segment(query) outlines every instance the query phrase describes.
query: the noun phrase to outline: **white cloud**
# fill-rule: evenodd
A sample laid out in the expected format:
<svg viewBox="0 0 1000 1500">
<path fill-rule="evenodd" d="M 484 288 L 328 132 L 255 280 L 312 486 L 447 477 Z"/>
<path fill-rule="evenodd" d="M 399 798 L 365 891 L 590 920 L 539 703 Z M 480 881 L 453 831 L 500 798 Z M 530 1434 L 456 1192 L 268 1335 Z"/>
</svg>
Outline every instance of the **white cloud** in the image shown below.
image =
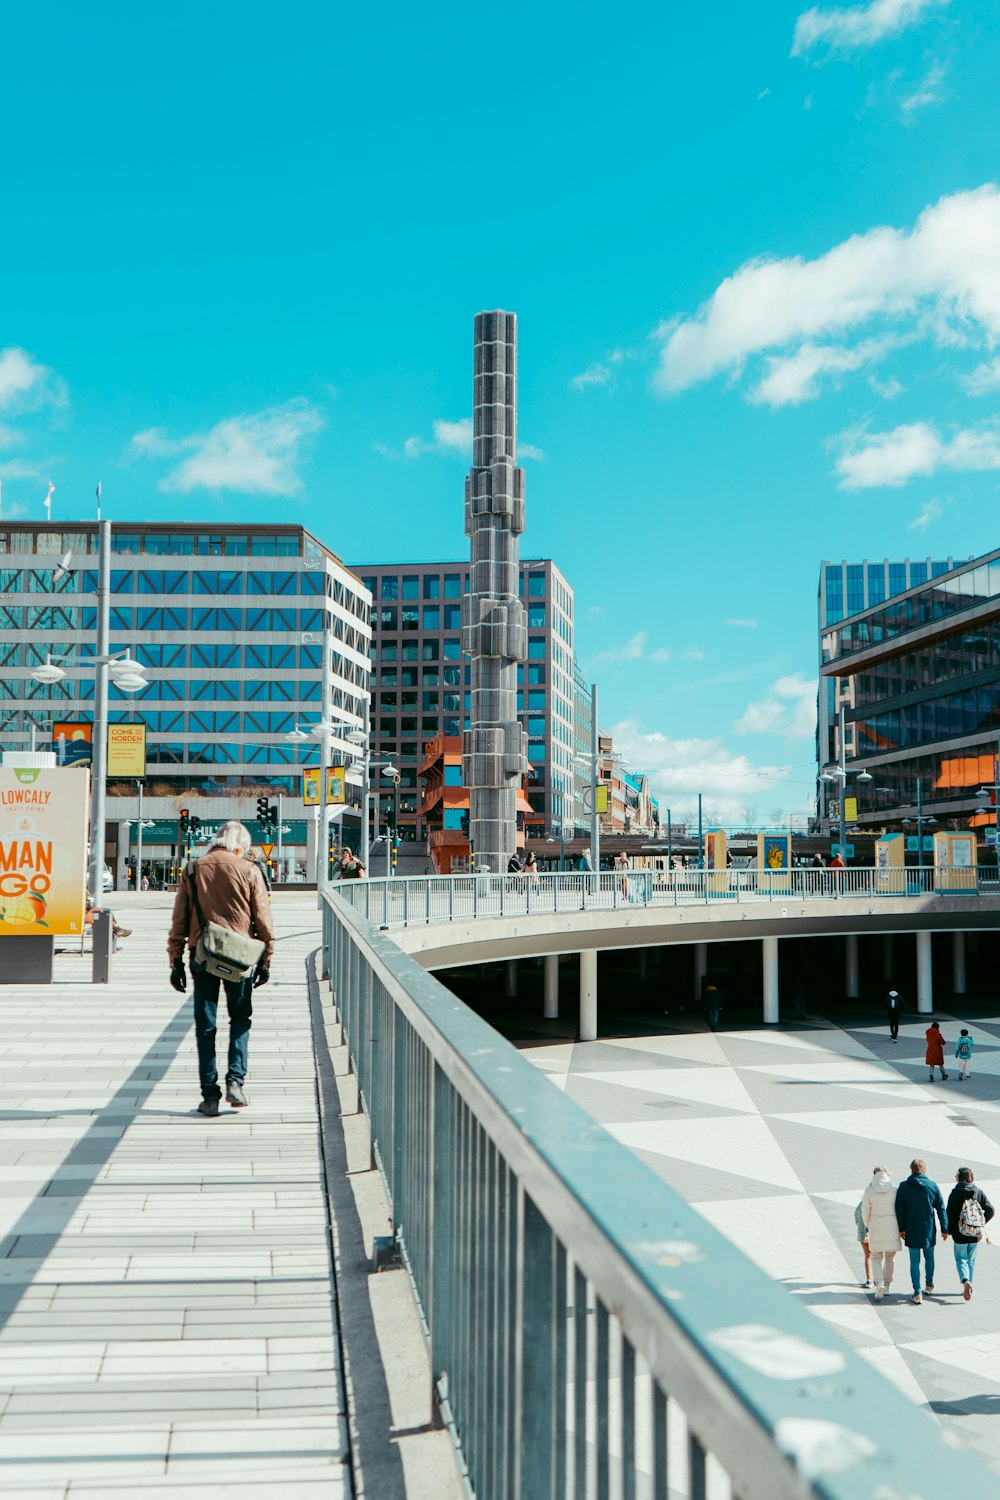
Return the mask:
<svg viewBox="0 0 1000 1500">
<path fill-rule="evenodd" d="M 723 623 L 730 627 L 745 629 L 756 629 L 758 625 L 758 621 L 753 618 L 735 618 L 731 617 L 724 619 Z"/>
<path fill-rule="evenodd" d="M 1000 358 L 995 358 L 977 366 L 962 382 L 968 393 L 975 395 L 987 394 L 1000 389 Z"/>
<path fill-rule="evenodd" d="M 732 752 L 718 739 L 673 739 L 660 732 L 643 732 L 634 720 L 625 720 L 615 725 L 612 732 L 615 745 L 628 763 L 649 775 L 653 792 L 660 800 L 661 812 L 669 805 L 675 821 L 693 812 L 699 791 L 703 794 L 706 809 L 727 822 L 737 822 L 749 798 L 783 781 L 789 773 L 789 766 L 755 765 L 748 756 Z"/>
<path fill-rule="evenodd" d="M 681 659 L 692 661 L 700 661 L 704 659 L 705 655 L 704 651 L 695 648 L 691 648 L 683 653 Z"/>
<path fill-rule="evenodd" d="M 822 42 L 836 50 L 850 50 L 871 45 L 885 38 L 898 35 L 908 27 L 922 20 L 927 12 L 949 0 L 870 0 L 870 4 L 839 8 L 812 7 L 797 18 L 792 47 L 792 56 L 804 55 Z"/>
<path fill-rule="evenodd" d="M 533 444 L 518 442 L 517 449 L 518 460 L 527 459 L 542 462 L 546 460 L 546 455 L 543 449 Z"/>
<path fill-rule="evenodd" d="M 841 345 L 818 345 L 808 341 L 789 355 L 767 356 L 764 361 L 766 372 L 749 395 L 752 401 L 773 406 L 796 405 L 819 396 L 819 383 L 822 378 L 854 371 L 867 364 L 875 363 L 900 345 L 904 340 L 896 337 L 866 339 L 853 348 Z"/>
<path fill-rule="evenodd" d="M 930 68 L 921 82 L 913 92 L 903 97 L 900 106 L 904 121 L 910 123 L 917 111 L 942 101 L 944 97 L 942 88 L 947 72 L 947 66 L 940 64 L 936 64 Z"/>
<path fill-rule="evenodd" d="M 894 376 L 890 376 L 887 380 L 882 380 L 873 375 L 869 377 L 868 383 L 875 393 L 886 400 L 892 400 L 899 396 L 905 388 L 900 380 Z"/>
<path fill-rule="evenodd" d="M 598 653 L 588 664 L 588 671 L 602 665 L 613 665 L 625 662 L 645 660 L 660 664 L 671 660 L 671 652 L 663 647 L 647 650 L 648 637 L 646 631 L 639 631 L 622 644 L 607 648 Z"/>
<path fill-rule="evenodd" d="M 587 618 L 589 622 L 606 616 L 607 612 L 606 607 L 596 604 L 589 606 L 587 613 Z"/>
<path fill-rule="evenodd" d="M 298 470 L 305 442 L 325 425 L 322 416 L 303 398 L 261 412 L 224 419 L 207 431 L 173 439 L 158 427 L 138 434 L 132 439 L 131 452 L 140 457 L 186 456 L 159 481 L 160 490 L 186 493 L 194 489 L 229 490 L 244 493 L 291 496 L 301 491 L 302 483 Z"/>
<path fill-rule="evenodd" d="M 0 451 L 22 445 L 24 441 L 24 435 L 18 430 L 9 425 L 0 423 Z"/>
<path fill-rule="evenodd" d="M 591 386 L 600 387 L 608 384 L 614 379 L 614 373 L 610 366 L 599 362 L 591 365 L 570 380 L 570 388 L 577 390 L 583 390 Z"/>
<path fill-rule="evenodd" d="M 815 679 L 807 678 L 803 673 L 792 673 L 781 677 L 774 682 L 762 698 L 750 702 L 733 727 L 738 734 L 763 733 L 782 736 L 791 739 L 809 739 L 815 735 L 817 685 Z"/>
<path fill-rule="evenodd" d="M 938 498 L 932 498 L 924 503 L 917 515 L 909 524 L 909 529 L 924 532 L 930 524 L 941 518 L 944 512 L 944 506 Z"/>
<path fill-rule="evenodd" d="M 64 383 L 47 367 L 36 362 L 25 350 L 14 346 L 0 350 L 0 407 L 12 411 L 31 411 L 46 405 L 65 405 L 66 392 Z"/>
<path fill-rule="evenodd" d="M 980 472 L 1000 469 L 1000 425 L 992 421 L 974 428 L 958 429 L 945 439 L 931 423 L 918 422 L 900 426 L 888 432 L 866 435 L 842 453 L 836 463 L 841 488 L 852 490 L 887 486 L 898 487 L 917 477 L 925 477 L 941 471 L 969 471 Z"/>
<path fill-rule="evenodd" d="M 925 209 L 910 230 L 881 226 L 847 239 L 812 261 L 797 257 L 750 260 L 722 282 L 695 316 L 662 324 L 657 333 L 663 343 L 654 384 L 662 394 L 675 393 L 728 370 L 740 379 L 753 357 L 776 351 L 779 373 L 798 354 L 803 362 L 797 373 L 807 379 L 818 340 L 840 339 L 878 322 L 873 344 L 859 346 L 869 358 L 886 336 L 932 337 L 945 346 L 977 341 L 989 344 L 1000 337 L 1000 188 L 989 183 L 977 189 L 948 196 Z M 818 358 L 828 368 L 838 357 L 826 341 Z M 857 356 L 853 349 L 839 357 L 842 369 Z M 776 373 L 766 368 L 754 393 Z M 793 362 L 789 390 L 799 389 Z"/>
<path fill-rule="evenodd" d="M 4 481 L 16 479 L 33 479 L 40 478 L 49 471 L 46 467 L 33 462 L 24 461 L 19 459 L 2 459 L 0 463 L 0 480 Z"/>
</svg>

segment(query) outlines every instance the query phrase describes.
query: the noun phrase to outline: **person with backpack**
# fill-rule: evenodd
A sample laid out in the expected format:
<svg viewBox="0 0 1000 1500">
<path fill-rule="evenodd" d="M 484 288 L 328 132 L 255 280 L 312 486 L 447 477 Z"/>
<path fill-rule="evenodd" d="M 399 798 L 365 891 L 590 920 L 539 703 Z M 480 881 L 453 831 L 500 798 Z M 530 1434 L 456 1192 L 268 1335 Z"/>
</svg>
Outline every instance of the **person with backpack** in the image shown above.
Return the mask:
<svg viewBox="0 0 1000 1500">
<path fill-rule="evenodd" d="M 947 1222 L 952 1239 L 956 1266 L 963 1288 L 965 1301 L 971 1300 L 973 1293 L 973 1279 L 977 1247 L 986 1238 L 986 1227 L 994 1216 L 993 1206 L 981 1188 L 975 1186 L 972 1168 L 961 1167 L 956 1174 L 956 1185 L 950 1193 L 947 1208 Z"/>
<path fill-rule="evenodd" d="M 920 1305 L 922 1301 L 920 1278 L 922 1253 L 924 1258 L 926 1275 L 925 1292 L 934 1294 L 936 1219 L 946 1240 L 949 1234 L 944 1202 L 939 1186 L 927 1176 L 925 1162 L 918 1158 L 912 1161 L 910 1176 L 896 1188 L 895 1211 L 900 1233 L 909 1252 L 914 1304 Z"/>
<path fill-rule="evenodd" d="M 893 1042 L 898 1042 L 899 1027 L 904 1008 L 904 1001 L 896 989 L 890 989 L 886 997 L 886 1007 L 891 1038 Z"/>
<path fill-rule="evenodd" d="M 971 1062 L 974 1045 L 974 1040 L 967 1029 L 963 1028 L 956 1045 L 955 1056 L 958 1061 L 959 1067 L 958 1081 L 964 1081 L 971 1076 Z"/>
</svg>

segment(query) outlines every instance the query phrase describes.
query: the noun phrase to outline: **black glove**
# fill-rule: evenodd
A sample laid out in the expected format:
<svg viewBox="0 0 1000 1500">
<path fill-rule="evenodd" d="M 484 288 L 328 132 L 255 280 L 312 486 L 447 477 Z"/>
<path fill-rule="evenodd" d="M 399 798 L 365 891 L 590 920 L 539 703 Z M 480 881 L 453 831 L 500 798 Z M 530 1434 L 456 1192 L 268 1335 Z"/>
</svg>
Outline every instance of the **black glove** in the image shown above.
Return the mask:
<svg viewBox="0 0 1000 1500">
<path fill-rule="evenodd" d="M 270 975 L 269 966 L 266 964 L 259 964 L 256 971 L 253 983 L 254 988 L 260 987 L 268 983 Z"/>
<path fill-rule="evenodd" d="M 172 987 L 177 991 L 182 994 L 186 993 L 187 983 L 184 964 L 182 959 L 178 959 L 173 962 L 170 975 L 170 982 Z"/>
</svg>

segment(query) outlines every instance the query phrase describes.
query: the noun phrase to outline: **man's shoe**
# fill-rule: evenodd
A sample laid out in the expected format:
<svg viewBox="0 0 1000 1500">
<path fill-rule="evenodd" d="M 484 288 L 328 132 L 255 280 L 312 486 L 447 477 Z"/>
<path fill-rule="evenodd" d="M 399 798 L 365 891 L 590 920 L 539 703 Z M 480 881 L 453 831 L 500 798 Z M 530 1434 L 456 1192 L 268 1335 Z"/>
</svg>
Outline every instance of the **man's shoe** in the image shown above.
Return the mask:
<svg viewBox="0 0 1000 1500">
<path fill-rule="evenodd" d="M 922 1302 L 922 1298 L 920 1292 L 915 1292 L 910 1300 L 916 1305 L 920 1305 Z"/>
<path fill-rule="evenodd" d="M 877 1287 L 875 1294 L 875 1300 L 880 1302 L 884 1299 L 885 1293 L 885 1287 L 881 1285 Z"/>
<path fill-rule="evenodd" d="M 226 1083 L 226 1101 L 233 1107 L 239 1108 L 247 1106 L 248 1102 L 241 1084 L 235 1081 L 231 1081 Z"/>
<path fill-rule="evenodd" d="M 933 1284 L 929 1284 L 924 1288 L 925 1294 L 933 1295 L 935 1292 L 935 1288 Z"/>
<path fill-rule="evenodd" d="M 113 930 L 115 937 L 122 938 L 126 938 L 132 935 L 132 929 L 126 929 L 116 925 Z"/>
<path fill-rule="evenodd" d="M 965 1281 L 963 1285 L 963 1296 L 966 1301 L 971 1300 L 973 1293 L 973 1288 L 971 1282 Z"/>
<path fill-rule="evenodd" d="M 219 1114 L 219 1101 L 216 1099 L 209 1099 L 205 1098 L 198 1104 L 198 1112 L 207 1117 L 217 1117 Z"/>
<path fill-rule="evenodd" d="M 874 1284 L 870 1277 L 863 1284 L 864 1290 L 871 1290 Z"/>
<path fill-rule="evenodd" d="M 946 1072 L 942 1072 L 942 1081 L 947 1081 L 950 1075 Z"/>
</svg>

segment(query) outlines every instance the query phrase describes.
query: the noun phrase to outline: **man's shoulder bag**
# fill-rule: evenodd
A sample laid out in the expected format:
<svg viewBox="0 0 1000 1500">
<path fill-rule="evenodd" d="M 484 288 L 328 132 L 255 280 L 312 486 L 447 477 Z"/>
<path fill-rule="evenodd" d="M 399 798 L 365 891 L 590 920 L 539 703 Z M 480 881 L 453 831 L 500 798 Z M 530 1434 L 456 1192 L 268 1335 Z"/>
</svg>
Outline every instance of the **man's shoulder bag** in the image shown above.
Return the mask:
<svg viewBox="0 0 1000 1500">
<path fill-rule="evenodd" d="M 229 982 L 239 982 L 248 978 L 264 951 L 265 945 L 261 940 L 244 935 L 213 921 L 205 922 L 200 906 L 195 875 L 198 861 L 188 863 L 186 874 L 191 886 L 192 899 L 200 930 L 200 935 L 194 953 L 194 962 L 211 974 Z"/>
</svg>

